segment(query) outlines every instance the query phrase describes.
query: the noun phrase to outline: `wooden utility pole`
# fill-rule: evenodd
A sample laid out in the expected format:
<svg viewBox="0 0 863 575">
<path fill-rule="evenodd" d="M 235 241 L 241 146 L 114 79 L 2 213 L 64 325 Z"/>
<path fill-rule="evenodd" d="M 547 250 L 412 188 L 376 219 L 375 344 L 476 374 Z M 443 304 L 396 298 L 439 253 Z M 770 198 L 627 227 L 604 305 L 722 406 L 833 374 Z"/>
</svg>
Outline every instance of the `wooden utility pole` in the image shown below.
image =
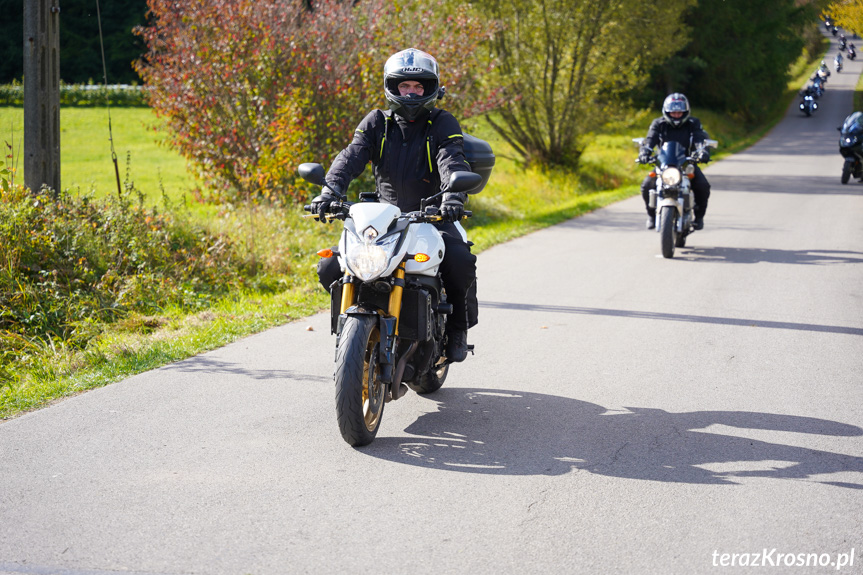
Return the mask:
<svg viewBox="0 0 863 575">
<path fill-rule="evenodd" d="M 46 185 L 57 193 L 60 189 L 60 127 L 59 20 L 60 11 L 59 0 L 24 0 L 24 171 L 25 185 L 32 190 L 37 190 Z"/>
</svg>

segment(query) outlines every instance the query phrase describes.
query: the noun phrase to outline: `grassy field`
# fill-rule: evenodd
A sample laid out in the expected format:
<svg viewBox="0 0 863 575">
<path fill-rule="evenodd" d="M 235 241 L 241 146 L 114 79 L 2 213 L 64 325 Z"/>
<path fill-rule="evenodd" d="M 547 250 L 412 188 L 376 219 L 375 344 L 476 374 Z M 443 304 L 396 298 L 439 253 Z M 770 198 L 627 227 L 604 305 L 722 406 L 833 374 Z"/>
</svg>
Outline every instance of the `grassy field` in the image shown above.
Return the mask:
<svg viewBox="0 0 863 575">
<path fill-rule="evenodd" d="M 36 345 L 28 367 L 5 366 L 15 377 L 0 380 L 0 418 L 12 417 L 61 398 L 212 349 L 273 326 L 305 317 L 329 305 L 314 273 L 315 250 L 334 244 L 339 228 L 302 220 L 300 207 L 280 210 L 257 206 L 214 206 L 191 201 L 196 184 L 186 170 L 183 158 L 163 145 L 153 112 L 139 108 L 111 108 L 112 123 L 122 182 L 131 181 L 152 205 L 160 205 L 163 192 L 175 206 L 185 206 L 190 214 L 215 233 L 226 235 L 284 288 L 274 293 L 251 290 L 231 294 L 201 312 L 168 307 L 151 316 L 130 315 L 116 324 L 106 325 L 84 350 L 70 350 L 52 343 Z M 611 133 L 594 135 L 586 149 L 578 172 L 556 169 L 524 169 L 508 147 L 482 122 L 472 127 L 471 133 L 490 142 L 498 159 L 490 182 L 482 193 L 471 198 L 470 207 L 476 215 L 466 224 L 477 251 L 637 194 L 644 168 L 633 163 L 637 152 L 631 138 L 643 135 L 657 110 L 636 111 Z M 117 194 L 105 109 L 78 108 L 61 111 L 62 183 L 74 193 L 103 197 Z M 694 109 L 711 136 L 721 141 L 715 160 L 754 143 L 779 121 L 821 56 L 800 59 L 784 98 L 778 101 L 769 119 L 757 127 L 720 114 Z M 0 107 L 0 129 L 13 152 L 12 162 L 19 157 L 22 110 Z M 640 228 L 644 221 L 639 217 L 632 225 Z"/>
<path fill-rule="evenodd" d="M 61 187 L 76 193 L 89 193 L 97 197 L 117 192 L 116 177 L 111 154 L 111 133 L 117 159 L 121 185 L 131 183 L 153 201 L 159 201 L 163 189 L 174 201 L 182 201 L 196 185 L 193 177 L 189 175 L 184 158 L 164 145 L 164 133 L 158 130 L 159 123 L 154 113 L 148 108 L 71 108 L 61 108 L 60 120 L 61 130 Z M 23 181 L 23 108 L 0 107 L 0 138 L 10 147 L 17 172 Z M 110 112 L 111 130 L 107 127 Z"/>
</svg>

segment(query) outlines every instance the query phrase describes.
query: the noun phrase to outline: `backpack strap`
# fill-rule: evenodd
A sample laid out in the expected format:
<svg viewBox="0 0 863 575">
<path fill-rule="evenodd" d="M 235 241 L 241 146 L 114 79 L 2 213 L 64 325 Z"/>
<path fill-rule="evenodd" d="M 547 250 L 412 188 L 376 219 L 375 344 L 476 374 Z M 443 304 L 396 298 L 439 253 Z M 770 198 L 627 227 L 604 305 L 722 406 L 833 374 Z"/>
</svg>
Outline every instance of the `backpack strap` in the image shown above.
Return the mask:
<svg viewBox="0 0 863 575">
<path fill-rule="evenodd" d="M 390 110 L 382 111 L 384 110 L 378 110 L 379 114 L 383 117 L 383 130 L 380 141 L 380 145 L 378 149 L 378 161 L 382 162 L 384 155 L 386 141 L 390 126 L 390 122 L 392 119 L 392 111 Z"/>
</svg>

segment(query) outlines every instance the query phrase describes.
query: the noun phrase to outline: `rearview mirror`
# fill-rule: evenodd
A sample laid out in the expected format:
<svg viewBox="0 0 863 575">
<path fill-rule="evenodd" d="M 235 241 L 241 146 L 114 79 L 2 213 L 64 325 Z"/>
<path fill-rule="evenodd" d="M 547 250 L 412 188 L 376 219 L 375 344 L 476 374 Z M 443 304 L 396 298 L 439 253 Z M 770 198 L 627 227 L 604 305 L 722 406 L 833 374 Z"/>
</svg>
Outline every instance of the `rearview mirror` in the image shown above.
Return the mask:
<svg viewBox="0 0 863 575">
<path fill-rule="evenodd" d="M 302 163 L 298 168 L 298 173 L 302 178 L 310 183 L 323 186 L 325 183 L 325 173 L 322 165 L 317 163 Z"/>
<path fill-rule="evenodd" d="M 447 190 L 448 192 L 465 193 L 471 194 L 479 191 L 483 179 L 481 175 L 473 172 L 460 171 L 451 173 Z"/>
</svg>

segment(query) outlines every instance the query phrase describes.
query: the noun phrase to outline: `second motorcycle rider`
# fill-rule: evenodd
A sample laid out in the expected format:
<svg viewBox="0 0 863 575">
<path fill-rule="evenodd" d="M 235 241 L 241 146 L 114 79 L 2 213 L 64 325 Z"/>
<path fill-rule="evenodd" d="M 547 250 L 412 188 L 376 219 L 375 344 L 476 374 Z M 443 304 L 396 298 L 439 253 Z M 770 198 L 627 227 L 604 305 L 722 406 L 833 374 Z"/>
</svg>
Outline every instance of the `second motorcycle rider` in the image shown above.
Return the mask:
<svg viewBox="0 0 863 575">
<path fill-rule="evenodd" d="M 687 154 L 691 154 L 708 136 L 698 119 L 691 116 L 688 99 L 682 93 L 673 93 L 665 98 L 662 108 L 662 116 L 652 121 L 637 160 L 641 163 L 648 163 L 654 147 L 658 147 L 667 141 L 675 141 L 683 147 Z M 696 166 L 691 185 L 695 201 L 693 226 L 697 231 L 703 228 L 705 215 L 710 194 L 710 186 L 700 167 Z M 646 224 L 648 229 L 654 229 L 656 209 L 649 206 L 650 190 L 656 186 L 655 176 L 647 176 L 641 186 L 642 194 L 649 217 Z M 709 152 L 705 147 L 696 158 L 696 162 L 705 163 L 709 162 Z"/>
<path fill-rule="evenodd" d="M 351 181 L 360 175 L 370 161 L 381 201 L 398 206 L 404 212 L 419 210 L 421 200 L 440 192 L 453 171 L 471 171 L 464 154 L 463 134 L 456 118 L 448 112 L 434 107 L 445 91 L 440 87 L 438 64 L 432 56 L 422 51 L 412 48 L 398 52 L 389 58 L 384 67 L 384 92 L 390 110 L 373 110 L 359 124 L 349 145 L 339 153 L 328 171 L 322 193 L 313 199 L 310 210 L 322 221 L 329 205 L 344 195 Z M 440 208 L 445 221 L 435 225 L 444 238 L 445 255 L 441 265 L 441 275 L 453 312 L 447 321 L 446 356 L 452 362 L 464 361 L 468 352 L 467 330 L 477 324 L 478 308 L 476 293 L 476 258 L 453 223 L 463 217 L 467 195 L 462 193 L 445 193 Z M 343 275 L 336 257 L 319 261 L 318 276 L 326 290 Z"/>
</svg>

